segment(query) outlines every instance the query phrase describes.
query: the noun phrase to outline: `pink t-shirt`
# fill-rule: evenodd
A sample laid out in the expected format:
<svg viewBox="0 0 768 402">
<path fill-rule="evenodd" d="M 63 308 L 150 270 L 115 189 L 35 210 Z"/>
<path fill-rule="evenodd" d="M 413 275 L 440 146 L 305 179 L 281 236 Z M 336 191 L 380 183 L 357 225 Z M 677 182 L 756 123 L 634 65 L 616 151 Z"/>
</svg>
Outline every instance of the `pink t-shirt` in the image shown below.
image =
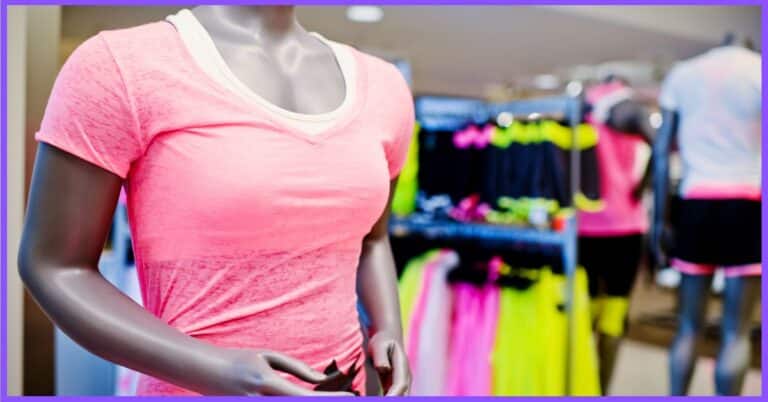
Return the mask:
<svg viewBox="0 0 768 402">
<path fill-rule="evenodd" d="M 37 139 L 77 156 L 125 179 L 129 216 L 144 308 L 180 331 L 201 340 L 226 347 L 270 349 L 284 352 L 321 370 L 335 358 L 345 370 L 360 352 L 362 339 L 357 314 L 355 285 L 362 240 L 386 207 L 390 180 L 400 172 L 414 125 L 412 98 L 405 80 L 392 64 L 347 47 L 355 61 L 354 101 L 329 129 L 310 136 L 276 118 L 262 105 L 237 96 L 206 75 L 191 58 L 172 25 L 163 21 L 127 29 L 102 32 L 86 41 L 71 55 L 56 80 Z M 147 376 L 140 380 L 139 395 L 185 394 L 190 392 Z M 362 374 L 355 383 L 362 393 Z"/>
<path fill-rule="evenodd" d="M 642 178 L 635 170 L 635 164 L 639 147 L 644 141 L 638 136 L 616 131 L 595 117 L 593 113 L 587 116 L 587 121 L 597 130 L 599 139 L 596 147 L 601 191 L 601 196 L 605 206 L 600 212 L 579 212 L 579 234 L 587 236 L 618 236 L 645 233 L 648 227 L 648 219 L 646 211 L 641 202 L 634 199 L 632 192 Z M 594 105 L 609 97 L 613 97 L 627 88 L 620 83 L 610 83 L 594 86 L 587 91 L 587 100 Z"/>
</svg>

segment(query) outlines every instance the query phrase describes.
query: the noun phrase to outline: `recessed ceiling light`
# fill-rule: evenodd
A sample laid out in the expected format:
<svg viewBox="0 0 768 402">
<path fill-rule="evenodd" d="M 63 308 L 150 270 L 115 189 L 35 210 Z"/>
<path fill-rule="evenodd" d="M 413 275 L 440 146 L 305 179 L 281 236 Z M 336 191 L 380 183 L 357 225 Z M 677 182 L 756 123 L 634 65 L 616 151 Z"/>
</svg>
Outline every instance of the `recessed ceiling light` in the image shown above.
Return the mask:
<svg viewBox="0 0 768 402">
<path fill-rule="evenodd" d="M 383 11 L 381 7 L 375 6 L 349 6 L 346 11 L 346 15 L 348 19 L 355 22 L 368 23 L 373 23 L 381 21 L 383 17 Z"/>
<path fill-rule="evenodd" d="M 566 87 L 566 94 L 572 97 L 576 97 L 580 96 L 583 90 L 583 86 L 581 82 L 575 80 L 570 82 L 569 82 Z"/>
<path fill-rule="evenodd" d="M 560 80 L 557 76 L 550 74 L 542 74 L 534 77 L 533 82 L 535 87 L 542 90 L 550 90 L 558 88 L 560 84 Z"/>
</svg>

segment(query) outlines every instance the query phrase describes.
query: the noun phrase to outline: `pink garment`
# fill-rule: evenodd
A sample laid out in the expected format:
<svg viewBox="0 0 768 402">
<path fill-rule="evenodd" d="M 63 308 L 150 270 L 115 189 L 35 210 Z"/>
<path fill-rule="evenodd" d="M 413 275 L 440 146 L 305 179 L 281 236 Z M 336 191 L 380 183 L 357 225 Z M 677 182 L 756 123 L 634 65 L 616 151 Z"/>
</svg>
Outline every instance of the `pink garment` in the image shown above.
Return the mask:
<svg viewBox="0 0 768 402">
<path fill-rule="evenodd" d="M 475 341 L 473 337 L 473 327 L 479 308 L 474 285 L 465 283 L 453 284 L 454 306 L 451 331 L 451 344 L 449 354 L 449 361 L 445 395 L 450 396 L 464 396 L 462 386 L 465 380 L 464 373 L 469 359 L 476 358 L 470 354 L 471 343 Z"/>
<path fill-rule="evenodd" d="M 691 187 L 683 196 L 684 199 L 700 199 L 711 200 L 734 199 L 745 199 L 755 201 L 760 201 L 762 196 L 760 188 L 755 186 L 740 184 L 729 184 L 715 183 L 703 184 L 703 183 Z"/>
<path fill-rule="evenodd" d="M 690 275 L 713 275 L 717 268 L 717 266 L 708 264 L 694 263 L 679 259 L 671 259 L 671 265 L 678 271 Z M 749 264 L 723 267 L 724 275 L 728 277 L 757 276 L 761 276 L 762 267 L 761 263 Z"/>
<path fill-rule="evenodd" d="M 492 394 L 492 374 L 491 359 L 496 333 L 499 311 L 499 288 L 493 284 L 489 284 L 482 287 L 464 283 L 458 283 L 453 286 L 454 307 L 451 332 L 451 344 L 447 377 L 445 389 L 445 395 L 452 396 L 487 396 Z"/>
<path fill-rule="evenodd" d="M 412 367 L 413 378 L 411 386 L 411 395 L 437 396 L 443 394 L 448 360 L 448 352 L 449 334 L 452 306 L 452 296 L 447 281 L 447 273 L 458 263 L 458 257 L 454 251 L 442 251 L 439 259 L 435 262 L 429 288 L 423 289 L 427 295 L 423 312 L 423 320 L 417 324 L 419 340 L 417 352 L 418 357 Z"/>
<path fill-rule="evenodd" d="M 590 114 L 586 119 L 597 131 L 599 140 L 596 146 L 601 193 L 605 208 L 597 213 L 580 211 L 579 218 L 579 234 L 589 236 L 619 236 L 646 232 L 648 228 L 648 218 L 645 209 L 641 203 L 633 198 L 632 192 L 641 179 L 641 175 L 636 174 L 634 170 L 638 147 L 644 142 L 637 136 L 619 132 L 596 120 Z M 595 86 L 587 90 L 587 100 L 593 104 L 607 96 L 626 87 L 619 83 L 609 83 Z"/>
<path fill-rule="evenodd" d="M 429 289 L 431 289 L 433 277 L 436 270 L 436 264 L 440 257 L 439 253 L 435 259 L 427 262 L 424 268 L 421 290 L 420 291 L 410 319 L 408 337 L 406 344 L 406 351 L 412 372 L 414 367 L 418 367 L 419 346 L 421 337 L 422 325 L 426 310 L 427 302 L 429 295 Z"/>
<path fill-rule="evenodd" d="M 362 240 L 385 209 L 391 180 L 403 166 L 414 124 L 413 105 L 407 83 L 393 65 L 348 47 L 356 62 L 355 98 L 350 107 L 329 130 L 310 136 L 273 118 L 273 112 L 222 87 L 195 64 L 171 24 L 158 22 L 127 29 L 102 32 L 79 46 L 63 67 L 54 86 L 37 138 L 124 178 L 137 268 L 144 307 L 171 326 L 202 341 L 226 347 L 272 349 L 291 355 L 322 371 L 334 358 L 346 368 L 361 351 L 362 339 L 356 307 L 355 281 Z M 186 390 L 144 375 L 139 384 L 139 395 L 190 394 Z M 364 392 L 362 374 L 356 380 L 357 389 Z"/>
</svg>

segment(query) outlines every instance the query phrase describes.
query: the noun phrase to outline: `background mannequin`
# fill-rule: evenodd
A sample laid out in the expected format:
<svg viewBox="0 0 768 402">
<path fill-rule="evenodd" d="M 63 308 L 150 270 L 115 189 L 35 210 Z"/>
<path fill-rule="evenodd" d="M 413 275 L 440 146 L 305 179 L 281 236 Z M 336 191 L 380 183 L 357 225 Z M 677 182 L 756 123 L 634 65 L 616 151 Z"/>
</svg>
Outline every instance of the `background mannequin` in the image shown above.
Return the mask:
<svg viewBox="0 0 768 402">
<path fill-rule="evenodd" d="M 653 130 L 650 125 L 648 109 L 637 99 L 626 80 L 610 74 L 600 83 L 587 90 L 587 99 L 592 109 L 589 119 L 598 132 L 599 139 L 597 152 L 600 176 L 601 191 L 604 207 L 600 212 L 580 212 L 579 254 L 580 262 L 587 269 L 598 350 L 601 388 L 604 395 L 608 393 L 619 347 L 624 334 L 630 294 L 642 256 L 643 236 L 648 226 L 645 209 L 641 203 L 641 196 L 649 176 L 647 168 L 642 178 L 637 177 L 635 166 L 639 148 L 642 143 L 650 144 Z"/>
<path fill-rule="evenodd" d="M 760 293 L 760 273 L 743 276 L 729 275 L 726 266 L 726 279 L 723 293 L 722 342 L 715 371 L 716 393 L 722 395 L 736 395 L 740 393 L 744 376 L 750 360 L 750 343 L 749 338 L 750 320 Z M 672 345 L 670 355 L 670 394 L 683 395 L 687 393 L 697 355 L 696 345 L 704 323 L 707 303 L 712 277 L 711 273 L 692 274 L 684 272 L 678 290 L 679 320 L 678 333 Z M 669 229 L 669 179 L 668 158 L 672 144 L 679 136 L 681 119 L 686 119 L 686 109 L 678 110 L 665 106 L 662 98 L 663 123 L 654 145 L 654 206 L 651 246 L 652 255 L 657 266 L 667 266 L 667 251 L 684 236 Z M 759 128 L 759 77 L 755 89 L 753 69 L 759 76 L 759 61 L 756 68 L 743 71 L 725 71 L 726 77 L 731 80 L 740 79 L 739 86 L 728 88 L 731 92 L 720 94 L 700 93 L 687 95 L 698 98 L 715 100 L 722 103 L 719 107 L 714 104 L 709 112 L 715 115 L 719 113 L 733 113 L 734 102 L 749 103 L 747 111 L 756 108 L 756 119 Z M 751 226 L 757 225 L 757 231 L 750 228 L 746 243 L 759 243 L 759 212 Z M 718 49 L 737 46 L 736 35 L 728 34 Z M 698 218 L 705 222 L 714 218 L 731 219 L 721 212 L 716 215 L 703 215 Z M 745 99 L 739 91 L 745 84 L 755 92 Z M 729 136 L 743 135 L 738 127 L 727 132 Z M 753 141 L 757 141 L 757 152 L 759 152 L 759 130 L 755 131 Z M 674 213 L 680 213 L 685 206 L 681 205 Z M 723 236 L 743 234 L 727 232 Z M 725 200 L 743 198 L 740 196 L 729 197 Z M 754 98 L 758 106 L 750 104 Z M 707 197 L 696 197 L 705 201 Z M 730 65 L 730 60 L 722 63 Z"/>
<path fill-rule="evenodd" d="M 20 274 L 32 295 L 54 322 L 75 341 L 99 356 L 189 390 L 205 394 L 251 395 L 349 395 L 346 388 L 331 392 L 308 391 L 278 375 L 279 371 L 313 384 L 326 384 L 324 389 L 332 391 L 335 378 L 311 369 L 307 364 L 276 351 L 218 347 L 180 332 L 137 305 L 111 285 L 99 274 L 97 266 L 123 180 L 119 176 L 48 144 L 41 143 L 37 153 L 19 259 Z M 252 90 L 278 106 L 299 113 L 322 113 L 334 109 L 342 102 L 345 84 L 330 49 L 300 27 L 295 18 L 293 7 L 212 7 L 197 7 L 194 12 L 211 34 L 228 65 Z M 389 204 L 363 241 L 358 271 L 359 294 L 371 321 L 369 351 L 388 395 L 405 395 L 411 382 L 407 361 L 403 350 L 395 271 L 388 240 L 387 224 Z"/>
</svg>

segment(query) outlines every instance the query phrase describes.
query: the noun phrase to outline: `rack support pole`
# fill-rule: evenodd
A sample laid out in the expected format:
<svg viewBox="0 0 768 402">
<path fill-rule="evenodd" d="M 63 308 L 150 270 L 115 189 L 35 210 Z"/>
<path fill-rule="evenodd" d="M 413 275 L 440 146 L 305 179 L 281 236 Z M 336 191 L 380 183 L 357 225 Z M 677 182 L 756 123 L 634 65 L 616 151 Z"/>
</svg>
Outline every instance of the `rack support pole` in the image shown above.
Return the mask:
<svg viewBox="0 0 768 402">
<path fill-rule="evenodd" d="M 569 220 L 567 227 L 568 235 L 563 248 L 564 269 L 566 277 L 565 304 L 567 318 L 566 331 L 565 363 L 564 394 L 571 396 L 573 388 L 571 377 L 573 370 L 573 362 L 575 322 L 575 277 L 578 260 L 578 209 L 576 205 L 576 195 L 580 190 L 580 180 L 581 176 L 580 161 L 579 136 L 578 127 L 581 121 L 582 108 L 580 99 L 581 91 L 577 94 L 572 94 L 573 98 L 568 112 L 572 135 L 572 147 L 570 151 L 570 182 L 571 202 L 573 209 L 573 215 Z"/>
</svg>

